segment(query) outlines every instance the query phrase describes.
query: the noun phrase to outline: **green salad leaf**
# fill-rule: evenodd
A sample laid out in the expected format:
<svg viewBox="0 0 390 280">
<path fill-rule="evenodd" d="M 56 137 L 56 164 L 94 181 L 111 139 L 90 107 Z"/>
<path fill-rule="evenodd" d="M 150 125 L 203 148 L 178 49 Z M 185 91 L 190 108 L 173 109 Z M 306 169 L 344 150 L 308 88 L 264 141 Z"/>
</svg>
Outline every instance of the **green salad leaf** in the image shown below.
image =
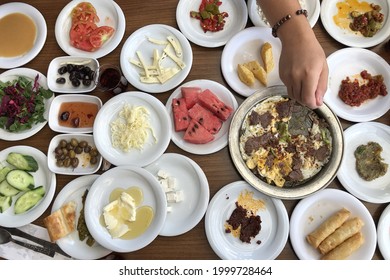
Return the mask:
<svg viewBox="0 0 390 280">
<path fill-rule="evenodd" d="M 18 132 L 30 129 L 33 125 L 47 121 L 44 116 L 45 110 L 45 100 L 50 98 L 53 96 L 53 92 L 40 86 L 38 82 L 39 76 L 38 74 L 34 80 L 21 76 L 13 80 L 5 82 L 0 82 L 0 128 L 4 129 L 11 132 Z"/>
</svg>

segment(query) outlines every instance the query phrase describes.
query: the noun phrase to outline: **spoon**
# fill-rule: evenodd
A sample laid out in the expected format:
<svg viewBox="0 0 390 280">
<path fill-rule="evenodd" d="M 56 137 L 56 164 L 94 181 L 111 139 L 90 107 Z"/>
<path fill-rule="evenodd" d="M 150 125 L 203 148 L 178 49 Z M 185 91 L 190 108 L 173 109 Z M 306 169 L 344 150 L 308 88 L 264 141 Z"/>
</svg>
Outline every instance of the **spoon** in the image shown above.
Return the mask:
<svg viewBox="0 0 390 280">
<path fill-rule="evenodd" d="M 0 228 L 0 244 L 5 244 L 9 242 L 14 242 L 14 243 L 37 252 L 53 257 L 55 253 L 54 251 L 49 248 L 42 247 L 34 245 L 21 241 L 14 239 L 8 231 L 2 228 Z"/>
</svg>

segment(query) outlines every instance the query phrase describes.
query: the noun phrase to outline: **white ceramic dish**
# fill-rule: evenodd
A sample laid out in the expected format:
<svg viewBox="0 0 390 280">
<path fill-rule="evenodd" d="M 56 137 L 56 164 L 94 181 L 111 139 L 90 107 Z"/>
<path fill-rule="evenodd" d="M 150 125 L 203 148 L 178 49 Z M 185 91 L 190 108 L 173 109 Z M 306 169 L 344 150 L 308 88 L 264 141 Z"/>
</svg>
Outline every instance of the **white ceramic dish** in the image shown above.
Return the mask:
<svg viewBox="0 0 390 280">
<path fill-rule="evenodd" d="M 71 26 L 71 19 L 70 15 L 73 8 L 79 3 L 85 1 L 81 0 L 73 0 L 66 5 L 61 11 L 58 16 L 55 25 L 55 34 L 57 42 L 63 51 L 69 55 L 74 56 L 92 57 L 98 59 L 110 53 L 118 46 L 122 39 L 125 31 L 126 21 L 123 11 L 117 3 L 113 1 L 90 0 L 89 2 L 95 7 L 98 16 L 100 20 L 96 25 L 101 26 L 106 25 L 114 28 L 115 32 L 109 40 L 105 42 L 101 48 L 93 52 L 89 52 L 78 49 L 74 47 L 70 44 L 69 33 Z"/>
<path fill-rule="evenodd" d="M 62 112 L 60 112 L 61 104 L 68 102 L 83 102 L 97 104 L 99 111 L 102 106 L 102 102 L 100 98 L 96 96 L 91 95 L 79 94 L 67 94 L 65 95 L 59 95 L 55 97 L 51 105 L 49 112 L 49 127 L 54 131 L 64 133 L 91 133 L 93 130 L 93 126 L 89 127 L 68 127 L 60 125 L 59 118 Z"/>
<path fill-rule="evenodd" d="M 328 89 L 324 97 L 324 101 L 339 117 L 352 122 L 362 122 L 374 120 L 385 114 L 390 108 L 390 95 L 383 96 L 379 96 L 372 100 L 368 100 L 359 107 L 353 107 L 346 104 L 339 98 L 338 94 L 341 83 L 347 76 L 351 77 L 359 74 L 361 71 L 366 70 L 373 75 L 382 75 L 387 89 L 390 89 L 390 65 L 381 57 L 372 51 L 359 48 L 344 48 L 333 53 L 327 57 L 329 72 L 329 80 Z"/>
<path fill-rule="evenodd" d="M 168 91 L 179 85 L 188 75 L 191 69 L 193 60 L 193 55 L 191 45 L 181 32 L 171 26 L 160 24 L 152 24 L 140 28 L 130 35 L 124 44 L 120 56 L 120 63 L 123 74 L 130 83 L 139 90 L 151 93 L 159 93 Z M 160 57 L 163 53 L 163 51 L 168 45 L 161 45 L 150 42 L 148 38 L 156 39 L 162 41 L 167 41 L 167 36 L 172 36 L 177 39 L 181 46 L 182 50 L 182 57 L 179 57 L 186 66 L 177 73 L 177 74 L 163 83 L 144 83 L 140 81 L 140 74 L 143 70 L 130 62 L 131 59 L 138 61 L 137 50 L 141 53 L 144 59 L 146 65 L 152 65 L 153 61 L 153 54 L 154 50 L 158 50 Z M 178 66 L 173 60 L 167 57 L 161 62 L 161 66 L 165 68 L 177 68 Z"/>
<path fill-rule="evenodd" d="M 167 205 L 164 193 L 156 178 L 149 172 L 142 168 L 134 166 L 119 166 L 111 169 L 102 174 L 92 185 L 88 194 L 85 205 L 85 212 L 86 222 L 91 234 L 98 243 L 107 248 L 116 252 L 130 252 L 138 250 L 148 245 L 157 237 L 164 225 L 167 213 Z M 143 199 L 142 206 L 150 206 L 154 212 L 154 216 L 152 221 L 146 232 L 134 239 L 128 240 L 117 238 L 113 239 L 105 227 L 101 224 L 101 217 L 103 212 L 103 208 L 109 203 L 109 197 L 112 191 L 119 188 L 125 189 L 132 186 L 135 186 L 141 189 L 143 193 Z"/>
<path fill-rule="evenodd" d="M 271 27 L 263 14 L 263 13 L 258 5 L 256 0 L 248 0 L 248 5 L 247 3 L 249 17 L 251 20 L 254 26 L 256 26 Z M 320 1 L 318 0 L 299 0 L 302 9 L 306 9 L 308 13 L 308 19 L 311 26 L 313 28 L 317 22 L 319 18 L 320 14 Z"/>
<path fill-rule="evenodd" d="M 228 16 L 223 30 L 216 32 L 206 32 L 201 28 L 199 19 L 190 18 L 190 11 L 199 11 L 199 7 L 202 1 L 196 0 L 180 0 L 177 6 L 176 13 L 176 20 L 180 30 L 192 43 L 200 46 L 212 48 L 225 45 L 234 35 L 245 28 L 248 17 L 248 10 L 245 1 L 223 1 L 219 8 L 220 12 L 227 12 Z"/>
<path fill-rule="evenodd" d="M 80 64 L 87 67 L 90 67 L 92 71 L 96 72 L 99 67 L 99 63 L 96 59 L 87 57 L 63 56 L 55 58 L 51 61 L 49 65 L 47 74 L 48 86 L 52 91 L 62 93 L 78 93 L 89 92 L 93 91 L 96 87 L 96 83 L 94 81 L 92 76 L 91 79 L 91 84 L 88 86 L 83 85 L 82 80 L 79 87 L 74 87 L 69 79 L 69 73 L 62 74 L 62 75 L 58 73 L 58 69 L 69 64 Z M 64 84 L 60 84 L 55 81 L 59 78 L 65 78 L 66 82 Z M 97 73 L 93 75 L 97 76 Z"/>
<path fill-rule="evenodd" d="M 36 34 L 37 34 L 33 48 L 25 54 L 17 57 L 0 57 L 0 68 L 4 69 L 8 69 L 18 67 L 23 65 L 29 62 L 37 56 L 42 49 L 46 41 L 47 35 L 47 27 L 46 22 L 42 14 L 34 7 L 25 3 L 17 2 L 12 2 L 0 5 L 0 18 L 13 13 L 21 13 L 26 15 L 30 17 L 34 22 L 36 26 Z"/>
<path fill-rule="evenodd" d="M 93 133 L 96 146 L 99 151 L 104 158 L 111 163 L 117 166 L 124 165 L 135 165 L 143 167 L 151 163 L 160 157 L 164 153 L 168 146 L 171 138 L 172 131 L 170 119 L 166 109 L 162 103 L 155 97 L 146 93 L 134 91 L 132 92 L 126 92 L 113 97 L 103 105 L 95 119 Z M 150 133 L 142 150 L 133 149 L 128 152 L 124 152 L 121 150 L 113 147 L 111 138 L 110 123 L 117 119 L 119 113 L 126 104 L 132 106 L 144 106 L 149 112 L 150 124 L 157 139 L 156 144 L 153 137 Z"/>
<path fill-rule="evenodd" d="M 385 260 L 390 260 L 390 205 L 388 205 L 382 213 L 379 219 L 377 228 L 378 246 L 380 251 L 382 255 Z"/>
<path fill-rule="evenodd" d="M 60 208 L 65 204 L 71 201 L 75 202 L 77 206 L 76 211 L 76 226 L 79 219 L 81 210 L 83 206 L 82 198 L 85 192 L 89 190 L 94 181 L 100 176 L 98 175 L 87 175 L 76 178 L 63 187 L 56 197 L 51 210 L 52 213 Z M 61 249 L 75 259 L 83 259 L 88 260 L 101 258 L 111 253 L 112 251 L 103 247 L 96 242 L 91 246 L 86 245 L 86 240 L 80 241 L 77 230 L 70 234 L 56 241 L 56 242 Z"/>
<path fill-rule="evenodd" d="M 52 102 L 54 98 L 54 93 L 51 98 L 45 100 L 45 108 L 44 117 L 47 121 L 33 125 L 31 129 L 19 132 L 10 132 L 1 128 L 0 129 L 1 133 L 0 134 L 0 139 L 9 141 L 13 141 L 22 140 L 30 137 L 34 135 L 40 131 L 46 124 L 48 119 L 50 107 Z M 11 81 L 16 79 L 20 76 L 24 76 L 34 81 L 35 77 L 39 75 L 38 83 L 43 88 L 47 89 L 47 80 L 45 76 L 39 72 L 35 70 L 28 68 L 16 68 L 14 69 L 8 70 L 0 74 L 0 81 L 6 82 L 7 81 Z"/>
<path fill-rule="evenodd" d="M 345 144 L 343 160 L 337 175 L 338 179 L 347 191 L 361 200 L 373 203 L 386 203 L 390 202 L 390 173 L 389 171 L 383 176 L 371 181 L 367 181 L 361 178 L 357 172 L 355 167 L 356 159 L 354 155 L 356 148 L 360 145 L 364 145 L 371 141 L 380 144 L 383 149 L 381 156 L 384 162 L 390 165 L 390 127 L 381 123 L 371 122 L 365 122 L 352 125 L 344 131 Z"/>
<path fill-rule="evenodd" d="M 207 178 L 200 166 L 193 160 L 183 155 L 172 153 L 163 154 L 157 161 L 144 168 L 157 177 L 158 171 L 163 170 L 176 179 L 177 189 L 183 191 L 184 195 L 183 201 L 176 203 L 168 203 L 172 207 L 171 212 L 168 212 L 165 223 L 159 235 L 166 236 L 175 236 L 183 234 L 189 231 L 197 225 L 201 220 L 206 212 L 209 200 L 209 186 Z"/>
<path fill-rule="evenodd" d="M 74 137 L 78 142 L 86 141 L 90 147 L 97 149 L 96 147 L 93 136 L 89 134 L 78 134 L 74 133 L 72 134 L 58 134 L 52 138 L 49 145 L 47 154 L 48 164 L 49 169 L 53 172 L 57 174 L 70 175 L 83 175 L 92 174 L 98 171 L 102 162 L 102 157 L 99 153 L 97 163 L 93 165 L 89 163 L 89 156 L 85 153 L 77 154 L 76 156 L 79 160 L 79 165 L 75 168 L 71 167 L 57 166 L 56 162 L 55 153 L 54 151 L 59 144 L 61 140 L 65 140 L 69 143 Z"/>
<path fill-rule="evenodd" d="M 38 163 L 39 169 L 35 172 L 30 172 L 31 176 L 33 174 L 35 187 L 44 186 L 45 190 L 45 194 L 43 198 L 36 206 L 24 213 L 20 214 L 14 214 L 14 204 L 16 200 L 22 193 L 17 194 L 13 199 L 12 206 L 3 213 L 0 213 L 0 225 L 7 227 L 20 227 L 31 223 L 40 217 L 44 213 L 51 203 L 55 193 L 56 187 L 56 179 L 55 174 L 48 169 L 46 155 L 37 149 L 29 146 L 12 146 L 14 147 L 7 148 L 0 151 L 0 163 L 4 166 L 11 166 L 5 161 L 10 152 L 14 152 L 32 156 Z"/>
<path fill-rule="evenodd" d="M 254 86 L 250 87 L 246 85 L 239 79 L 237 71 L 237 65 L 245 63 L 254 60 L 258 61 L 262 66 L 263 64 L 260 54 L 261 47 L 265 42 L 269 42 L 272 45 L 275 68 L 267 75 L 268 82 L 268 86 L 283 85 L 283 84 L 279 76 L 279 72 L 278 68 L 281 50 L 281 44 L 279 39 L 273 37 L 271 33 L 271 29 L 266 27 L 251 27 L 243 30 L 234 36 L 226 45 L 223 50 L 221 60 L 221 65 L 222 73 L 226 81 L 233 90 L 242 96 L 247 97 L 259 90 L 266 88 L 266 87 L 256 80 Z"/>
<path fill-rule="evenodd" d="M 228 120 L 224 122 L 220 131 L 215 135 L 215 139 L 209 143 L 203 144 L 194 144 L 187 142 L 183 139 L 184 132 L 176 132 L 174 128 L 174 122 L 172 108 L 172 104 L 173 98 L 181 97 L 181 87 L 199 87 L 203 90 L 209 89 L 222 101 L 226 104 L 233 108 L 234 111 L 238 108 L 238 104 L 234 96 L 227 88 L 220 84 L 214 81 L 208 80 L 194 80 L 183 84 L 174 91 L 169 98 L 166 104 L 166 108 L 171 119 L 172 133 L 172 140 L 177 146 L 186 151 L 195 154 L 201 154 L 201 155 L 214 153 L 222 149 L 227 146 L 228 140 L 228 134 L 229 128 L 231 121 L 234 112 L 231 115 Z"/>
<path fill-rule="evenodd" d="M 321 6 L 320 16 L 325 29 L 334 39 L 343 44 L 350 47 L 354 47 L 367 48 L 372 47 L 381 43 L 387 39 L 390 35 L 390 4 L 388 0 L 373 0 L 368 2 L 370 3 L 377 4 L 381 6 L 382 10 L 381 11 L 385 18 L 383 23 L 383 27 L 372 37 L 365 37 L 358 32 L 355 32 L 349 29 L 343 29 L 336 25 L 333 18 L 337 13 L 338 10 L 336 6 L 338 2 L 343 2 L 343 0 L 323 0 Z"/>
<path fill-rule="evenodd" d="M 214 252 L 222 259 L 236 260 L 241 259 L 266 260 L 273 260 L 279 255 L 285 246 L 288 238 L 289 226 L 287 211 L 283 203 L 280 199 L 272 198 L 256 190 L 245 181 L 238 181 L 229 184 L 220 189 L 211 200 L 206 213 L 205 222 L 205 226 L 207 238 Z M 246 190 L 253 193 L 253 198 L 258 200 L 260 199 L 265 202 L 265 210 L 259 210 L 258 214 L 261 219 L 261 229 L 258 235 L 253 239 L 251 243 L 244 243 L 232 235 L 225 232 L 225 223 L 229 218 L 236 206 L 235 204 L 240 193 Z M 262 242 L 257 245 L 257 241 Z"/>
<path fill-rule="evenodd" d="M 358 217 L 363 220 L 364 225 L 361 231 L 365 240 L 363 245 L 348 258 L 348 260 L 371 260 L 375 252 L 377 240 L 376 229 L 372 216 L 362 202 L 347 192 L 335 189 L 324 189 L 298 202 L 292 213 L 290 220 L 290 238 L 292 246 L 299 259 L 304 260 L 316 260 L 320 259 L 320 253 L 310 245 L 306 240 L 306 236 L 316 228 L 330 216 L 343 207 L 347 209 L 351 212 L 351 217 Z"/>
</svg>

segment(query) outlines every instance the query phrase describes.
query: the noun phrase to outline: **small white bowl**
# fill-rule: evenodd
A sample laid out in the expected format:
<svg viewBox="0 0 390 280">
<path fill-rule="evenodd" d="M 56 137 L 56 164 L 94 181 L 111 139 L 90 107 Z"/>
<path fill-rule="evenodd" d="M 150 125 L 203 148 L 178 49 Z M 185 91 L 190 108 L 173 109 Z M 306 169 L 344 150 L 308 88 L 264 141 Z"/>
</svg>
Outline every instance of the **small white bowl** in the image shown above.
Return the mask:
<svg viewBox="0 0 390 280">
<path fill-rule="evenodd" d="M 83 102 L 96 104 L 98 107 L 98 112 L 102 106 L 102 102 L 101 99 L 95 96 L 82 94 L 68 94 L 66 95 L 59 95 L 54 98 L 50 107 L 48 120 L 49 126 L 53 131 L 64 133 L 91 133 L 93 130 L 93 126 L 89 127 L 68 127 L 60 125 L 59 121 L 61 104 L 65 102 Z"/>
<path fill-rule="evenodd" d="M 64 93 L 77 93 L 90 92 L 96 88 L 96 84 L 93 80 L 93 77 L 91 77 L 91 84 L 88 86 L 86 86 L 81 82 L 80 86 L 76 87 L 72 85 L 71 81 L 69 79 L 69 73 L 67 72 L 62 75 L 58 73 L 59 68 L 68 64 L 82 65 L 90 67 L 92 71 L 98 71 L 99 66 L 99 62 L 95 58 L 75 56 L 61 56 L 53 59 L 50 63 L 48 69 L 47 77 L 48 85 L 49 89 L 55 92 Z M 57 83 L 56 80 L 62 77 L 67 81 L 63 84 Z"/>
<path fill-rule="evenodd" d="M 98 171 L 102 162 L 102 158 L 100 154 L 98 156 L 98 160 L 96 164 L 92 165 L 89 162 L 89 156 L 84 152 L 80 154 L 76 155 L 79 160 L 79 164 L 76 168 L 70 167 L 61 167 L 56 164 L 55 149 L 59 144 L 61 140 L 65 140 L 69 143 L 73 137 L 74 138 L 79 141 L 86 141 L 92 148 L 96 149 L 95 143 L 92 135 L 88 134 L 60 134 L 53 137 L 50 143 L 47 154 L 48 162 L 48 166 L 51 171 L 57 174 L 72 175 L 83 175 L 92 174 Z"/>
</svg>

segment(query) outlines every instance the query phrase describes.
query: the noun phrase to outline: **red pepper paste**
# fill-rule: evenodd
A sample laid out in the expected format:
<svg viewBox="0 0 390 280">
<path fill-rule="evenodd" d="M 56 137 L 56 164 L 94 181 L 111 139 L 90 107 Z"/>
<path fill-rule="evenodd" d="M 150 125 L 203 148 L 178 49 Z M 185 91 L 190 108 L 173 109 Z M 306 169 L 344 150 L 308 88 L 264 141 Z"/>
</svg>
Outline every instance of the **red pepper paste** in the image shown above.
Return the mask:
<svg viewBox="0 0 390 280">
<path fill-rule="evenodd" d="M 364 83 L 359 83 L 358 79 L 354 79 L 353 82 L 348 76 L 346 79 L 342 80 L 339 92 L 339 96 L 344 103 L 351 106 L 359 106 L 367 100 L 376 98 L 378 96 L 387 96 L 387 89 L 384 83 L 384 79 L 382 75 L 377 75 L 373 76 L 364 69 L 360 74 L 361 78 L 363 79 Z"/>
</svg>

